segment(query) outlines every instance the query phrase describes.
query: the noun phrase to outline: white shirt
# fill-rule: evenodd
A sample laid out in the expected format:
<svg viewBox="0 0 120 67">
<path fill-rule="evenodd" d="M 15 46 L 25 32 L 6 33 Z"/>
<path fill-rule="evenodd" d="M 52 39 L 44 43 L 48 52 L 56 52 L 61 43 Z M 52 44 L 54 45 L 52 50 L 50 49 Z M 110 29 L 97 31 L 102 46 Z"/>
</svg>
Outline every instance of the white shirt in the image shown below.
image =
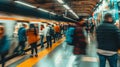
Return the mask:
<svg viewBox="0 0 120 67">
<path fill-rule="evenodd" d="M 39 31 L 41 32 L 38 34 L 43 35 L 45 34 L 45 29 Z"/>
<path fill-rule="evenodd" d="M 49 26 L 45 28 L 45 36 L 50 36 L 49 31 L 50 31 L 50 27 Z"/>
<path fill-rule="evenodd" d="M 117 52 L 113 51 L 104 50 L 100 49 L 97 49 L 97 52 L 100 54 L 107 56 L 111 56 L 115 54 L 117 54 Z"/>
</svg>

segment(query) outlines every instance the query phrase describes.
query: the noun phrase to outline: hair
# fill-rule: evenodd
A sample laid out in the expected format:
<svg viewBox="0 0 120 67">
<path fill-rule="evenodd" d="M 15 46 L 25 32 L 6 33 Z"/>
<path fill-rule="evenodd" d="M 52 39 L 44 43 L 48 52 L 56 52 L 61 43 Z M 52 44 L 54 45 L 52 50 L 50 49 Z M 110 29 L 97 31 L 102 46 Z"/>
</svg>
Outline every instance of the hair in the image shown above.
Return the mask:
<svg viewBox="0 0 120 67">
<path fill-rule="evenodd" d="M 44 28 L 44 25 L 41 25 L 40 31 L 41 30 L 45 29 Z"/>
<path fill-rule="evenodd" d="M 104 16 L 104 20 L 107 20 L 109 18 L 113 18 L 112 14 L 110 13 L 106 13 Z"/>
<path fill-rule="evenodd" d="M 80 19 L 79 17 L 79 22 L 83 21 L 85 19 L 81 17 Z"/>
<path fill-rule="evenodd" d="M 32 29 L 34 29 L 34 34 L 37 35 L 37 31 L 35 25 L 34 24 L 30 24 L 30 29 L 34 28 Z"/>
</svg>

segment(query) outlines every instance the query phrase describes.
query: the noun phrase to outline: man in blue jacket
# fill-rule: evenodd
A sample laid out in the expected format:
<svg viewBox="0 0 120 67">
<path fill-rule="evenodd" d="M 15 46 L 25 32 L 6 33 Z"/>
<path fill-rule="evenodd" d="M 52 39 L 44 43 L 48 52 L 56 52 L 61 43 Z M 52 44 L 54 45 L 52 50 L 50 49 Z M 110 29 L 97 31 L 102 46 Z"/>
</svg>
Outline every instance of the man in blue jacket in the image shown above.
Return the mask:
<svg viewBox="0 0 120 67">
<path fill-rule="evenodd" d="M 117 67 L 117 64 L 118 56 L 117 52 L 120 46 L 120 31 L 114 24 L 112 15 L 110 13 L 106 13 L 104 17 L 104 20 L 102 24 L 98 26 L 97 30 L 96 31 L 96 35 L 98 44 L 98 48 L 97 52 L 99 56 L 100 63 L 100 67 L 105 67 L 106 65 L 106 61 L 107 59 L 110 65 L 110 67 Z"/>
<path fill-rule="evenodd" d="M 19 54 L 25 54 L 25 50 L 24 52 L 25 47 L 25 43 L 27 40 L 26 33 L 26 29 L 27 25 L 25 24 L 23 24 L 23 28 L 22 26 L 18 31 L 18 38 L 19 44 L 15 50 L 15 52 L 17 52 Z M 20 51 L 18 50 L 20 47 Z"/>
</svg>

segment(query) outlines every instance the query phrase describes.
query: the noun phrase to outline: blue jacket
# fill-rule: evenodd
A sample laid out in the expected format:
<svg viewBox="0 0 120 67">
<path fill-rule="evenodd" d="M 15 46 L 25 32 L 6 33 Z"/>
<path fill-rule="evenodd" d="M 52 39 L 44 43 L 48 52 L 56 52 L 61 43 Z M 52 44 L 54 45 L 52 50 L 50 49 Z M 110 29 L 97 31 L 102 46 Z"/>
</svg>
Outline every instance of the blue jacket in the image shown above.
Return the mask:
<svg viewBox="0 0 120 67">
<path fill-rule="evenodd" d="M 102 25 L 101 23 L 100 27 L 99 25 L 96 31 L 97 40 L 98 44 L 98 49 L 106 50 L 111 51 L 117 51 L 120 47 L 120 31 L 114 24 L 107 22 L 104 21 Z"/>
<path fill-rule="evenodd" d="M 19 41 L 27 41 L 26 30 L 24 27 L 21 27 L 18 31 L 18 37 Z"/>
<path fill-rule="evenodd" d="M 73 37 L 75 28 L 74 27 L 70 27 L 70 29 L 69 27 L 66 33 L 66 42 L 71 45 L 73 45 Z"/>
<path fill-rule="evenodd" d="M 8 51 L 10 47 L 10 42 L 7 37 L 8 36 L 3 36 L 0 40 L 0 55 Z"/>
</svg>

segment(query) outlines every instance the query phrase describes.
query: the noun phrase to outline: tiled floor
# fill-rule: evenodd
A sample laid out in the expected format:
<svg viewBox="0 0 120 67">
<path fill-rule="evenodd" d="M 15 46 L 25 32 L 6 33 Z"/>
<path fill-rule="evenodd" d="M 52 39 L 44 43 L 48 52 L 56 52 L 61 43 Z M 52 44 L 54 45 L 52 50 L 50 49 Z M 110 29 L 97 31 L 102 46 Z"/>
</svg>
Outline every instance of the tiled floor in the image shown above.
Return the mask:
<svg viewBox="0 0 120 67">
<path fill-rule="evenodd" d="M 98 57 L 96 51 L 96 46 L 97 46 L 96 42 L 94 38 L 90 36 L 88 36 L 87 41 L 88 41 L 87 54 L 88 55 L 81 56 L 77 56 L 72 54 L 73 48 L 73 47 L 66 44 L 66 42 L 64 42 L 59 46 L 56 48 L 51 52 L 34 65 L 33 67 L 99 67 L 98 64 L 99 66 L 99 62 Z M 14 66 L 17 62 L 13 64 L 7 67 L 14 67 Z M 106 67 L 110 67 L 108 65 L 108 63 L 107 61 Z M 22 61 L 24 59 L 23 57 Z"/>
</svg>

